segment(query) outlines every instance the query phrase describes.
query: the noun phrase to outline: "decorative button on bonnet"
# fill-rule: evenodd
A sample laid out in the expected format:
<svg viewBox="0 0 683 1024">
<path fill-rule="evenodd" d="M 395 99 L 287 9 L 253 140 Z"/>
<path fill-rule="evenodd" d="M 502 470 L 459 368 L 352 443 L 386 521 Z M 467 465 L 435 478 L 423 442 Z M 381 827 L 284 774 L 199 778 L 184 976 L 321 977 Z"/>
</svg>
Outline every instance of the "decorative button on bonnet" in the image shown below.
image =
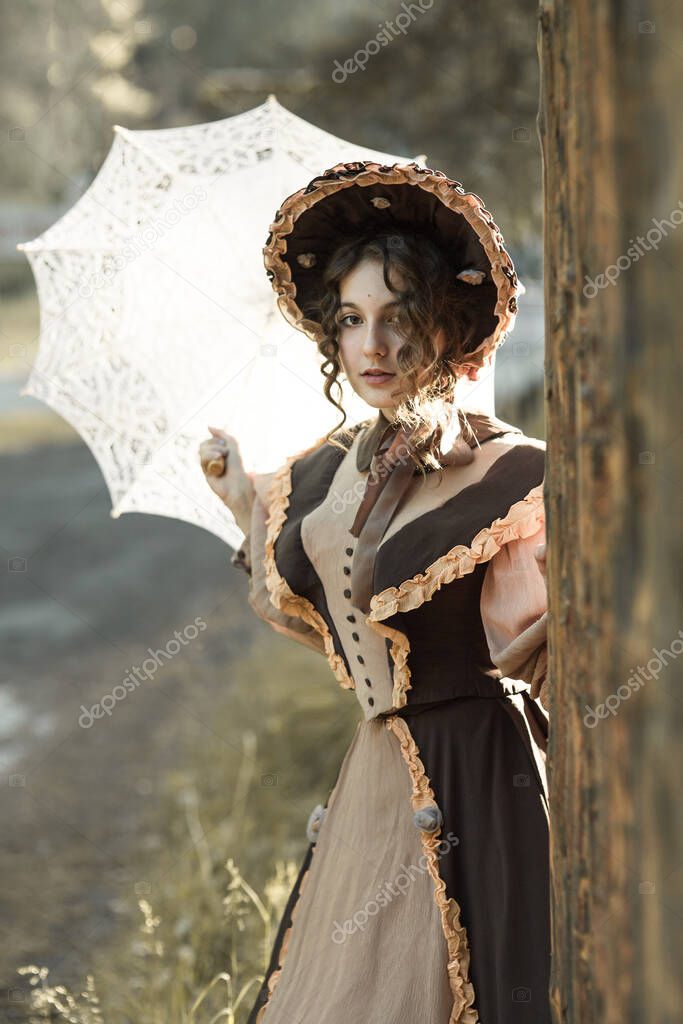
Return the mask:
<svg viewBox="0 0 683 1024">
<path fill-rule="evenodd" d="M 371 198 L 372 205 L 379 209 L 384 209 L 390 207 L 391 203 L 389 199 L 379 196 Z"/>
<path fill-rule="evenodd" d="M 319 803 L 313 810 L 310 815 L 307 823 L 306 832 L 309 842 L 316 843 L 320 829 L 325 816 L 325 808 Z"/>
<path fill-rule="evenodd" d="M 296 260 L 299 265 L 307 269 L 309 269 L 315 265 L 317 261 L 317 257 L 315 253 L 308 252 L 310 253 L 302 253 L 296 256 Z"/>
<path fill-rule="evenodd" d="M 457 274 L 456 277 L 466 283 L 472 285 L 478 285 L 482 283 L 486 277 L 486 272 L 473 268 L 467 268 Z"/>
<path fill-rule="evenodd" d="M 414 812 L 413 819 L 414 825 L 422 831 L 431 833 L 437 831 L 441 826 L 443 822 L 443 818 L 439 808 L 435 803 L 424 807 Z"/>
</svg>

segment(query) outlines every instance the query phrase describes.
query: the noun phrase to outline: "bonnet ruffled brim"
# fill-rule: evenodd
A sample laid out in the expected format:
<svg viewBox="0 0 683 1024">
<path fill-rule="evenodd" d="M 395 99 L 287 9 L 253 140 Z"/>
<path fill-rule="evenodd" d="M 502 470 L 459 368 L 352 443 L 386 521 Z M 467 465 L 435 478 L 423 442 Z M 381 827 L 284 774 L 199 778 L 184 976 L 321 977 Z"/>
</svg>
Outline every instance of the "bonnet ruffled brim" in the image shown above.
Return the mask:
<svg viewBox="0 0 683 1024">
<path fill-rule="evenodd" d="M 383 165 L 369 161 L 336 164 L 285 200 L 275 216 L 263 252 L 266 271 L 276 293 L 278 306 L 289 323 L 317 342 L 321 334 L 320 323 L 306 316 L 302 307 L 307 305 L 297 292 L 305 293 L 312 275 L 320 275 L 327 255 L 335 243 L 338 219 L 330 215 L 306 223 L 305 214 L 327 198 L 351 189 L 367 189 L 367 200 L 361 211 L 361 223 L 387 227 L 393 223 L 392 193 L 389 187 L 404 186 L 421 190 L 406 206 L 406 191 L 399 197 L 404 212 L 414 207 L 414 216 L 422 216 L 422 202 L 431 203 L 427 215 L 435 233 L 442 236 L 447 244 L 450 234 L 454 243 L 462 236 L 461 256 L 456 257 L 463 265 L 453 267 L 454 279 L 464 272 L 485 272 L 496 286 L 497 298 L 492 314 L 497 318 L 496 328 L 466 358 L 470 365 L 482 367 L 490 354 L 513 328 L 517 312 L 517 296 L 522 290 L 501 233 L 479 196 L 464 189 L 461 183 L 447 177 L 443 172 L 422 167 L 416 163 Z M 438 216 L 442 207 L 454 216 Z M 476 288 L 475 277 L 469 283 Z M 438 199 L 436 206 L 429 197 Z"/>
</svg>

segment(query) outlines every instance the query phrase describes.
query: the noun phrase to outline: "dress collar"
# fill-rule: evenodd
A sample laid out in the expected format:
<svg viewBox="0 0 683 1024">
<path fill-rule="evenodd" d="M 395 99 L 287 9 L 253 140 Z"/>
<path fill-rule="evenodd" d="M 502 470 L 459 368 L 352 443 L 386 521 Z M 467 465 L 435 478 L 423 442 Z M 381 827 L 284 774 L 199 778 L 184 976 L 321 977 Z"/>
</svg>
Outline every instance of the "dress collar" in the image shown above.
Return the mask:
<svg viewBox="0 0 683 1024">
<path fill-rule="evenodd" d="M 370 422 L 362 431 L 356 450 L 356 466 L 359 471 L 364 472 L 370 469 L 372 457 L 380 444 L 391 423 L 380 408 L 376 418 Z M 484 413 L 467 413 L 466 419 L 475 437 L 465 437 L 471 449 L 492 438 L 509 432 L 521 434 L 521 429 L 495 417 Z M 461 423 L 464 423 L 463 417 L 460 413 Z M 429 468 L 425 467 L 428 473 Z"/>
</svg>

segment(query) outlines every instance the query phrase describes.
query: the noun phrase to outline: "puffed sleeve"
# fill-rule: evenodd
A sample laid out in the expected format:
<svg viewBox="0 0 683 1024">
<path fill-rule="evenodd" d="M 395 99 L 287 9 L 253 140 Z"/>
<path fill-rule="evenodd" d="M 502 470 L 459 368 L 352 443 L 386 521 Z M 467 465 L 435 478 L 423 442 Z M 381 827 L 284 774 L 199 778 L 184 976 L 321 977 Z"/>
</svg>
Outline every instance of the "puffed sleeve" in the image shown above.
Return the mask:
<svg viewBox="0 0 683 1024">
<path fill-rule="evenodd" d="M 504 676 L 522 680 L 530 684 L 530 696 L 535 699 L 540 697 L 541 704 L 548 711 L 547 676 L 547 593 L 545 579 L 534 554 L 535 549 L 546 542 L 544 520 L 536 532 L 528 537 L 510 540 L 493 556 L 488 564 L 481 593 L 481 616 L 492 660 Z"/>
<path fill-rule="evenodd" d="M 252 507 L 249 532 L 245 537 L 240 547 L 231 558 L 232 563 L 244 569 L 249 577 L 248 602 L 255 613 L 279 633 L 294 639 L 325 655 L 324 641 L 315 628 L 304 622 L 300 617 L 286 615 L 272 603 L 266 584 L 264 561 L 266 527 L 268 515 L 265 501 L 270 477 L 263 475 L 255 479 L 256 491 Z"/>
</svg>

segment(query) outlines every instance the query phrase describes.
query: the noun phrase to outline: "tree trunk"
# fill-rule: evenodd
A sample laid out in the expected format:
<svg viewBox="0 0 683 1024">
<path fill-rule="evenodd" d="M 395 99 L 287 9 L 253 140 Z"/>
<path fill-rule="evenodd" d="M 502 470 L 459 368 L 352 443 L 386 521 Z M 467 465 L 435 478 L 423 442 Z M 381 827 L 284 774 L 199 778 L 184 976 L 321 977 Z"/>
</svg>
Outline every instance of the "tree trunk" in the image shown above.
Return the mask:
<svg viewBox="0 0 683 1024">
<path fill-rule="evenodd" d="M 542 0 L 539 13 L 541 92 L 538 126 L 542 146 L 545 204 L 546 392 L 549 621 L 551 862 L 552 866 L 553 971 L 551 989 L 555 1021 L 573 1024 L 674 1024 L 683 1014 L 681 921 L 683 917 L 683 836 L 681 799 L 683 712 L 683 546 L 681 536 L 683 481 L 683 351 L 675 301 L 682 291 L 683 151 L 681 129 L 683 98 L 683 20 L 679 4 L 597 0 Z"/>
</svg>

